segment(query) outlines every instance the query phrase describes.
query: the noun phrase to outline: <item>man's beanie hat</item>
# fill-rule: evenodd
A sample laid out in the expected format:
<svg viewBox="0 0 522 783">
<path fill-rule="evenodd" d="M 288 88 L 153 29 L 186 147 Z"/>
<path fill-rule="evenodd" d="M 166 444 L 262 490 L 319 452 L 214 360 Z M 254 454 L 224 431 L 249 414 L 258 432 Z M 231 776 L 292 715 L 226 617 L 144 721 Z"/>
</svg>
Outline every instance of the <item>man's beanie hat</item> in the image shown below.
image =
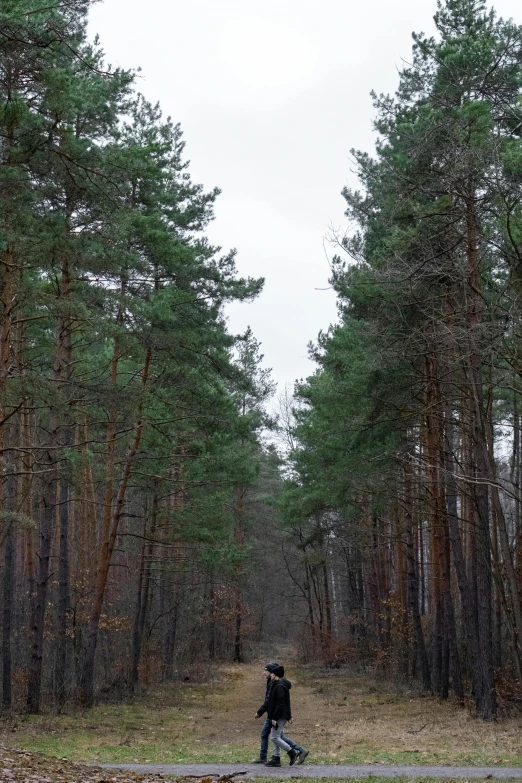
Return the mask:
<svg viewBox="0 0 522 783">
<path fill-rule="evenodd" d="M 270 673 L 275 673 L 275 669 L 282 668 L 276 663 L 274 662 L 270 662 L 265 665 L 264 669 Z"/>
<path fill-rule="evenodd" d="M 285 672 L 284 671 L 284 667 L 281 665 L 279 665 L 274 668 L 273 673 L 278 677 L 283 677 Z"/>
</svg>

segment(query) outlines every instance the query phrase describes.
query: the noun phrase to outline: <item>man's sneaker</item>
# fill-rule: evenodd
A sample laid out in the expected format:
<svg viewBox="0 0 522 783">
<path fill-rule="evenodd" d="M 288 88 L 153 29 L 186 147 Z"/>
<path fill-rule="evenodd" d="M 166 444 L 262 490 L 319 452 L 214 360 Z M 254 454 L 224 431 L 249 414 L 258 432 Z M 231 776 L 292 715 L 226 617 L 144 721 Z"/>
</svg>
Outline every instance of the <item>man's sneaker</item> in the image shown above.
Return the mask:
<svg viewBox="0 0 522 783">
<path fill-rule="evenodd" d="M 309 750 L 301 749 L 298 754 L 298 765 L 303 764 L 309 754 Z"/>
<path fill-rule="evenodd" d="M 267 760 L 267 757 L 259 757 L 257 758 L 250 763 L 254 764 L 266 764 Z"/>
<path fill-rule="evenodd" d="M 290 766 L 294 765 L 296 760 L 298 757 L 298 753 L 296 750 L 292 749 L 291 750 L 287 752 L 290 760 L 289 762 Z"/>
<path fill-rule="evenodd" d="M 270 767 L 281 767 L 281 762 L 279 757 L 272 756 L 271 760 L 267 762 L 265 762 L 265 766 Z"/>
</svg>

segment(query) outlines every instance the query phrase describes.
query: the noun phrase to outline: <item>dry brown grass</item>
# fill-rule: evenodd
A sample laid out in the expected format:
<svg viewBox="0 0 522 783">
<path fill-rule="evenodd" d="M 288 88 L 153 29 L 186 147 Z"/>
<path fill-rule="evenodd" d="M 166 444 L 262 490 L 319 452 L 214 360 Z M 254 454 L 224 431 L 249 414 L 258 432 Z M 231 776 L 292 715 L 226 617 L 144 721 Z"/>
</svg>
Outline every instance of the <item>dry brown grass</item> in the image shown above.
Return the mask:
<svg viewBox="0 0 522 783">
<path fill-rule="evenodd" d="M 337 763 L 360 762 L 392 762 L 418 764 L 512 764 L 522 764 L 521 719 L 510 719 L 495 723 L 486 723 L 471 716 L 470 712 L 460 707 L 454 702 L 442 703 L 437 699 L 385 688 L 370 678 L 335 675 L 316 678 L 313 688 L 321 704 L 321 719 L 314 721 L 307 718 L 310 700 L 307 690 L 296 688 L 296 713 L 303 711 L 303 734 L 312 738 L 311 743 L 316 751 Z M 310 672 L 308 683 L 314 678 L 314 673 Z"/>
<path fill-rule="evenodd" d="M 74 711 L 62 716 L 42 716 L 4 726 L 0 734 L 0 742 L 43 751 L 52 755 L 83 761 L 172 763 L 249 761 L 258 750 L 261 721 L 254 721 L 254 714 L 263 697 L 264 683 L 261 664 L 220 667 L 218 682 L 202 684 L 182 683 L 159 689 L 124 705 L 101 705 L 90 711 Z M 444 704 L 433 698 L 422 698 L 407 692 L 400 694 L 367 677 L 290 667 L 287 674 L 293 683 L 292 704 L 295 719 L 287 734 L 311 750 L 310 762 L 496 765 L 522 765 L 521 719 L 510 719 L 495 723 L 484 723 L 450 701 Z"/>
</svg>

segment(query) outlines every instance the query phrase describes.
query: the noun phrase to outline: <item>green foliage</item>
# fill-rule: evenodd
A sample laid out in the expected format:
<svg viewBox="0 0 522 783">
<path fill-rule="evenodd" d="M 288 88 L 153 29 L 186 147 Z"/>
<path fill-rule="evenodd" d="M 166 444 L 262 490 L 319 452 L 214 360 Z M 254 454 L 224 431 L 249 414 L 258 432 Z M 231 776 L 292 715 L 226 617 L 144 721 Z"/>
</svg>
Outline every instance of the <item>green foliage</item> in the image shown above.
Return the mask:
<svg viewBox="0 0 522 783">
<path fill-rule="evenodd" d="M 107 536 L 100 521 L 110 515 L 112 529 L 117 530 L 121 519 L 140 520 L 129 524 L 125 534 L 137 537 L 150 527 L 151 508 L 159 504 L 160 544 L 167 547 L 183 540 L 200 562 L 213 561 L 223 567 L 223 579 L 245 555 L 250 545 L 235 541 L 237 487 L 251 488 L 256 484 L 262 458 L 261 435 L 269 420 L 262 406 L 271 392 L 269 373 L 260 369 L 259 345 L 250 331 L 238 338 L 228 332 L 224 310 L 227 302 L 252 300 L 261 292 L 264 280 L 239 277 L 234 253 L 212 245 L 205 235 L 220 191 L 192 182 L 181 128 L 134 90 L 134 73 L 108 69 L 98 42 L 86 39 L 87 0 L 43 5 L 34 0 L 6 0 L 0 7 L 0 312 L 10 353 L 0 368 L 0 419 L 10 421 L 1 467 L 9 477 L 33 472 L 30 502 L 39 516 L 51 491 L 74 490 L 75 502 L 87 504 L 93 561 L 99 565 L 98 547 Z M 31 433 L 22 458 L 11 446 L 19 437 L 21 409 L 30 421 Z M 90 563 L 77 577 L 79 602 L 94 591 Z M 14 511 L 5 510 L 0 522 L 21 522 Z"/>
<path fill-rule="evenodd" d="M 518 314 L 511 322 L 509 314 L 518 307 L 521 256 L 520 163 L 522 27 L 501 19 L 480 0 L 440 0 L 435 18 L 437 36 L 415 35 L 411 63 L 403 69 L 395 96 L 373 95 L 378 136 L 375 156 L 353 149 L 361 190 L 343 189 L 347 216 L 356 231 L 341 242 L 346 255 L 333 259 L 332 283 L 338 295 L 340 323 L 320 337 L 310 353 L 318 364 L 317 373 L 296 388 L 295 433 L 299 446 L 291 456 L 293 473 L 282 500 L 283 512 L 293 529 L 339 528 L 349 520 L 358 520 L 370 513 L 389 514 L 397 497 L 398 468 L 406 454 L 413 463 L 418 459 L 418 430 L 423 424 L 426 396 L 425 363 L 435 355 L 441 366 L 439 382 L 452 385 L 452 393 L 457 399 L 468 382 L 467 365 L 472 344 L 487 364 L 491 361 L 489 377 L 484 373 L 499 421 L 507 415 L 512 393 L 503 391 L 516 353 L 512 333 L 518 334 Z M 469 334 L 470 300 L 474 295 L 469 272 L 469 220 L 477 229 L 477 272 L 480 288 L 480 318 L 486 323 Z"/>
</svg>

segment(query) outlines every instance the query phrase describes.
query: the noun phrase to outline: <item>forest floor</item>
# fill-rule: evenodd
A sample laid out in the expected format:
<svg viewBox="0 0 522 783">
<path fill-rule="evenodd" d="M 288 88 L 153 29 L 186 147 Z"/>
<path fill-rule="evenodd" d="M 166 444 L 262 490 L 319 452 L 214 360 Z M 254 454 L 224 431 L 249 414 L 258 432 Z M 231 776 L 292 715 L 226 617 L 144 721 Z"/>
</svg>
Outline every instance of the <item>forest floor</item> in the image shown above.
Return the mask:
<svg viewBox="0 0 522 783">
<path fill-rule="evenodd" d="M 161 783 L 166 779 L 162 776 L 150 774 L 146 776 L 125 771 L 111 770 L 96 769 L 82 765 L 74 764 L 57 759 L 51 759 L 40 754 L 17 750 L 0 746 L 0 783 L 146 783 Z"/>
<path fill-rule="evenodd" d="M 252 760 L 258 752 L 261 721 L 254 719 L 254 713 L 263 699 L 265 683 L 261 663 L 218 667 L 210 683 L 184 682 L 152 689 L 124 704 L 102 704 L 88 711 L 70 709 L 62 715 L 18 716 L 4 717 L 0 723 L 0 741 L 3 745 L 41 752 L 56 758 L 89 763 L 169 764 L 222 763 L 244 763 Z M 288 676 L 293 683 L 292 698 L 294 721 L 287 734 L 311 751 L 307 764 L 369 764 L 495 766 L 522 766 L 522 716 L 485 724 L 452 702 L 440 703 L 437 699 L 395 689 L 368 677 L 303 667 L 289 667 Z"/>
</svg>

